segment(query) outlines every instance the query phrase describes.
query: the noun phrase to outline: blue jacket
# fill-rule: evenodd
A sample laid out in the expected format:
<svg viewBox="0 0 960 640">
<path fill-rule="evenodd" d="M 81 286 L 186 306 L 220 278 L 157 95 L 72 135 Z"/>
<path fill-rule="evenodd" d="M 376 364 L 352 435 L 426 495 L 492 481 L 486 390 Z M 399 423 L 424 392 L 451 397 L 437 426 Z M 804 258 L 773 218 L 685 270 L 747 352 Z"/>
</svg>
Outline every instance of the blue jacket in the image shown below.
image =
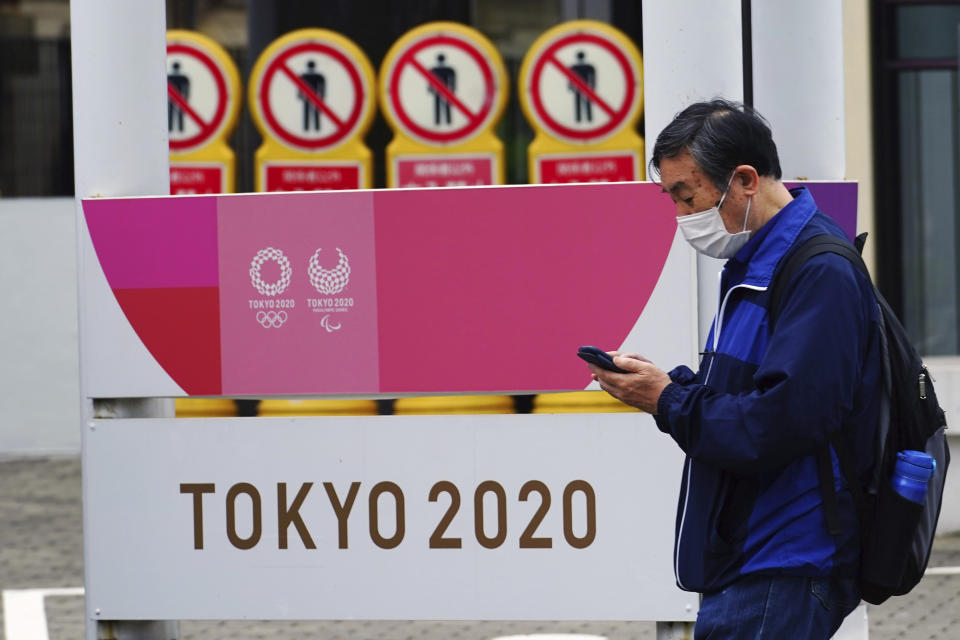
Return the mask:
<svg viewBox="0 0 960 640">
<path fill-rule="evenodd" d="M 697 374 L 682 365 L 670 372 L 671 381 L 659 398 L 656 422 L 686 453 L 676 524 L 674 561 L 677 583 L 682 589 L 705 592 L 719 590 L 746 573 L 817 577 L 854 574 L 859 552 L 858 528 L 854 505 L 833 455 L 834 471 L 844 535 L 833 538 L 826 529 L 814 453 L 840 428 L 863 473 L 871 467 L 879 404 L 881 371 L 878 312 L 870 281 L 846 259 L 833 253 L 816 256 L 803 266 L 785 292 L 781 313 L 771 334 L 768 317 L 769 285 L 779 263 L 809 237 L 823 232 L 846 238 L 836 223 L 819 211 L 807 189 L 793 189 L 794 200 L 767 222 L 725 266 L 721 276 L 720 305 Z"/>
</svg>

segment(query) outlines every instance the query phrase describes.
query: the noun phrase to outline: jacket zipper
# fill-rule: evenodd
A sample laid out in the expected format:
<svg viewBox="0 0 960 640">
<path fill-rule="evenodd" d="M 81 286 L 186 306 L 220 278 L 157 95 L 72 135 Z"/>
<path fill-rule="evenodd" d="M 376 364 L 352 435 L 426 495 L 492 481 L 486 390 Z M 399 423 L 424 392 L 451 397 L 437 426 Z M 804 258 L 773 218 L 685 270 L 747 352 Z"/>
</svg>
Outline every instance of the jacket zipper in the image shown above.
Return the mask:
<svg viewBox="0 0 960 640">
<path fill-rule="evenodd" d="M 708 383 L 719 344 L 726 304 L 734 290 L 741 288 L 759 291 L 764 291 L 768 288 L 751 285 L 739 284 L 730 288 L 724 296 L 714 320 L 714 331 L 713 348 L 714 354 L 711 358 L 706 375 L 703 382 L 704 386 Z M 676 544 L 674 562 L 675 579 L 680 588 L 688 590 L 681 580 L 679 574 L 679 564 L 680 550 L 689 500 L 693 461 L 688 455 L 687 460 L 687 467 L 686 490 L 683 497 L 684 504 Z"/>
</svg>

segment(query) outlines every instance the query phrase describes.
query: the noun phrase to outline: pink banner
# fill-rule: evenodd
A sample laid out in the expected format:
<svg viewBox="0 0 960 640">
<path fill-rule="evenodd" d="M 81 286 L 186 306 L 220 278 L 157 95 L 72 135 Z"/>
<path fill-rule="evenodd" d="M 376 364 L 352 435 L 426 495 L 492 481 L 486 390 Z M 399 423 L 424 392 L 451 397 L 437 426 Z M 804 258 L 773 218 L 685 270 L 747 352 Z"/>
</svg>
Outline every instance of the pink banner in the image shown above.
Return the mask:
<svg viewBox="0 0 960 640">
<path fill-rule="evenodd" d="M 569 390 L 582 389 L 590 380 L 586 369 L 574 355 L 581 344 L 619 345 L 634 327 L 659 279 L 677 229 L 672 204 L 653 183 L 326 192 L 86 200 L 84 211 L 101 266 L 128 320 L 159 364 L 189 395 L 372 394 Z"/>
</svg>

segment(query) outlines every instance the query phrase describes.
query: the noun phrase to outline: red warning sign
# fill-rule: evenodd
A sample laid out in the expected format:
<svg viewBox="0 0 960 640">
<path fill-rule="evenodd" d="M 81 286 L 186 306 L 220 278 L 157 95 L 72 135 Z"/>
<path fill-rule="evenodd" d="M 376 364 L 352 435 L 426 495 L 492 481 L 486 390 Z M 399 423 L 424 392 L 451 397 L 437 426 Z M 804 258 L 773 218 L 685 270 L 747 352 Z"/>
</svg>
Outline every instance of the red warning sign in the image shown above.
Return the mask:
<svg viewBox="0 0 960 640">
<path fill-rule="evenodd" d="M 207 164 L 191 163 L 171 163 L 170 170 L 170 195 L 217 194 L 228 191 L 225 181 L 225 170 L 222 164 L 214 163 Z"/>
<path fill-rule="evenodd" d="M 311 40 L 294 43 L 278 51 L 274 57 L 267 61 L 265 69 L 258 79 L 254 103 L 270 135 L 285 144 L 300 150 L 317 151 L 333 147 L 351 138 L 364 123 L 370 87 L 366 86 L 363 74 L 354 60 L 332 43 Z"/>
<path fill-rule="evenodd" d="M 495 185 L 495 159 L 493 154 L 446 154 L 435 156 L 399 156 L 395 158 L 396 186 L 400 188 L 427 187 L 445 187 Z"/>
<path fill-rule="evenodd" d="M 639 158 L 637 152 L 625 152 L 623 153 L 608 153 L 540 156 L 536 158 L 535 182 L 545 184 L 634 181 L 638 179 L 638 164 Z"/>
<path fill-rule="evenodd" d="M 475 43 L 456 35 L 429 33 L 412 42 L 396 56 L 387 72 L 384 107 L 392 116 L 397 125 L 409 136 L 430 145 L 449 145 L 464 142 L 487 127 L 499 102 L 499 92 L 503 91 L 491 61 Z"/>
<path fill-rule="evenodd" d="M 237 96 L 230 95 L 225 71 L 213 57 L 194 44 L 181 41 L 170 43 L 167 48 L 168 128 L 170 149 L 176 153 L 203 146 L 221 134 L 228 120 L 229 102 L 237 100 Z"/>
<path fill-rule="evenodd" d="M 640 104 L 639 71 L 636 64 L 625 53 L 619 43 L 602 33 L 580 31 L 569 34 L 550 43 L 535 55 L 528 82 L 524 88 L 533 116 L 540 127 L 556 137 L 578 143 L 590 143 L 612 136 L 633 118 Z"/>
<path fill-rule="evenodd" d="M 295 162 L 268 162 L 263 163 L 263 183 L 266 191 L 311 191 L 357 189 L 362 186 L 362 167 L 360 162 L 299 163 Z"/>
</svg>

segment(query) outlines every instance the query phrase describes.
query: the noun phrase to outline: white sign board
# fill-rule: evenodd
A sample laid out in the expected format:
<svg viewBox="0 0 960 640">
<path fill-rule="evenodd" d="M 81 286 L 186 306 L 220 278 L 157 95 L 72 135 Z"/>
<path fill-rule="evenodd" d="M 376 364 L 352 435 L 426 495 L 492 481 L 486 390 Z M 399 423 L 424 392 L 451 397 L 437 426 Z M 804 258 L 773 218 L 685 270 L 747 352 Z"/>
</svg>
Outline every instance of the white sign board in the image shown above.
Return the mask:
<svg viewBox="0 0 960 640">
<path fill-rule="evenodd" d="M 104 619 L 468 619 L 681 620 L 694 618 L 698 596 L 678 590 L 672 572 L 672 540 L 682 454 L 672 441 L 657 430 L 650 415 L 628 414 L 366 417 L 351 418 L 97 421 L 88 426 L 84 495 L 87 546 L 87 607 Z"/>
</svg>

